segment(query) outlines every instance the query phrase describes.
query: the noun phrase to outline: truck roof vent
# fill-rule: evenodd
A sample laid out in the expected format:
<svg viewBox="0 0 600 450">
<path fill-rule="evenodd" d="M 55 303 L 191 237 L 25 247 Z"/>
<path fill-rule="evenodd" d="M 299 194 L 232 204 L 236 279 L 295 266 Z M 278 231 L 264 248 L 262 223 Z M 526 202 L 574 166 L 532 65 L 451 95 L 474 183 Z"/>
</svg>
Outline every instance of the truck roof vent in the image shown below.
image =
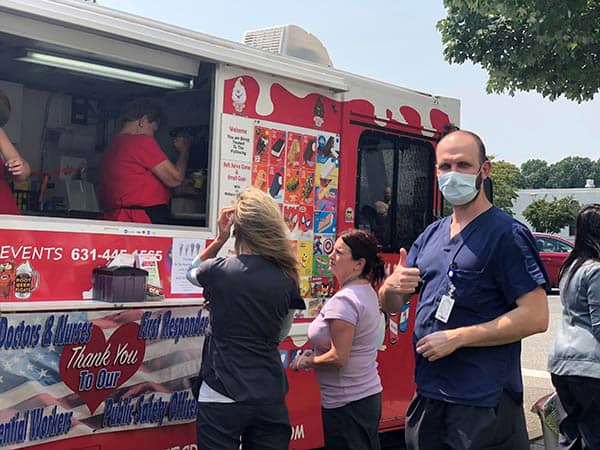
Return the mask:
<svg viewBox="0 0 600 450">
<path fill-rule="evenodd" d="M 332 67 L 332 62 L 326 49 L 317 37 L 298 26 L 294 25 L 280 26 L 244 32 L 243 43 L 247 45 L 277 54 L 291 56 Z"/>
</svg>

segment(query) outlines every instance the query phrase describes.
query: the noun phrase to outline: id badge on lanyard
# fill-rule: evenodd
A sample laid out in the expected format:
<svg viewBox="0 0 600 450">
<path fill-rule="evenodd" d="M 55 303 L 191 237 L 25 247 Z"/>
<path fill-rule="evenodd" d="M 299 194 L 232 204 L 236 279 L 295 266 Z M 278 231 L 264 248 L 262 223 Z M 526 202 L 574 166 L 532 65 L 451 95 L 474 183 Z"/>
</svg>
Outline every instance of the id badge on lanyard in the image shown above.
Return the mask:
<svg viewBox="0 0 600 450">
<path fill-rule="evenodd" d="M 443 323 L 447 323 L 451 314 L 455 302 L 454 295 L 456 289 L 453 283 L 453 279 L 455 275 L 455 268 L 451 266 L 448 271 L 449 283 L 450 287 L 449 292 L 441 297 L 440 302 L 436 311 L 435 318 Z"/>
</svg>

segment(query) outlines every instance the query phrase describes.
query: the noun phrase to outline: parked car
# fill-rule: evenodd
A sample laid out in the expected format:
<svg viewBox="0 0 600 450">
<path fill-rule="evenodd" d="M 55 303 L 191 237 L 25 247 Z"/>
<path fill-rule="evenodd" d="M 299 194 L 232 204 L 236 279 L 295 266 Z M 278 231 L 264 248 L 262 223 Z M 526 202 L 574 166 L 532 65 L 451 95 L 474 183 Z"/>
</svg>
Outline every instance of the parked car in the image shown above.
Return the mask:
<svg viewBox="0 0 600 450">
<path fill-rule="evenodd" d="M 572 250 L 574 246 L 572 242 L 566 239 L 554 235 L 535 232 L 537 233 L 533 233 L 538 249 L 540 257 L 549 276 L 552 288 L 558 288 L 558 277 L 560 268 L 564 261 Z"/>
</svg>

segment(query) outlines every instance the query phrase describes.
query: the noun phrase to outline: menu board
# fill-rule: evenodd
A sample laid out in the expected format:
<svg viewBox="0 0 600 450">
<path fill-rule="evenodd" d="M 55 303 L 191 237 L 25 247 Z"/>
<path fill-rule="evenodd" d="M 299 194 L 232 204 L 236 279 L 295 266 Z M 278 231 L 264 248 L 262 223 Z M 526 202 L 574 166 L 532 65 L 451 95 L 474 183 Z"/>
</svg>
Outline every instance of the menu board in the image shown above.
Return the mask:
<svg viewBox="0 0 600 450">
<path fill-rule="evenodd" d="M 241 117 L 227 114 L 222 114 L 221 156 L 221 181 L 219 208 L 231 205 L 242 190 L 252 186 L 267 192 L 281 207 L 283 217 L 289 229 L 289 236 L 298 255 L 301 293 L 307 303 L 307 310 L 298 314 L 307 317 L 312 317 L 317 314 L 326 299 L 332 295 L 333 277 L 328 268 L 330 255 L 335 241 L 339 162 L 339 136 L 331 133 Z"/>
</svg>

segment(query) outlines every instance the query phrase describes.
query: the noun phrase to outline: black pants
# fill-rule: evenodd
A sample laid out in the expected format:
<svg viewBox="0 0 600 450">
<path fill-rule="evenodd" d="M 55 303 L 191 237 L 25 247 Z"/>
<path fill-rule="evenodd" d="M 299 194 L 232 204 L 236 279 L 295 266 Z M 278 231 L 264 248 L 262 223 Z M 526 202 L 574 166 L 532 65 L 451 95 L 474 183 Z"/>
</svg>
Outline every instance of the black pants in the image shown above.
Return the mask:
<svg viewBox="0 0 600 450">
<path fill-rule="evenodd" d="M 327 409 L 322 408 L 325 445 L 325 450 L 379 450 L 380 446 L 378 434 L 378 426 L 381 415 L 381 392 L 359 400 L 355 401 L 338 408 Z"/>
<path fill-rule="evenodd" d="M 198 450 L 238 450 L 241 441 L 243 450 L 288 450 L 291 433 L 291 428 L 287 408 L 284 402 L 272 404 L 256 405 L 241 403 L 211 403 L 199 402 L 197 414 L 197 432 Z"/>
<path fill-rule="evenodd" d="M 170 224 L 171 217 L 170 208 L 168 204 L 160 204 L 156 205 L 144 207 L 136 205 L 128 206 L 124 206 L 120 208 L 123 209 L 144 210 L 144 211 L 150 220 L 151 223 L 156 224 Z"/>
<path fill-rule="evenodd" d="M 579 450 L 600 449 L 600 379 L 576 376 L 559 376 L 551 373 L 552 382 L 556 389 L 557 393 L 566 415 L 559 423 L 559 449 Z"/>
<path fill-rule="evenodd" d="M 505 391 L 498 406 L 488 408 L 453 404 L 438 400 L 428 399 L 417 394 L 408 408 L 405 434 L 407 450 L 529 450 L 529 444 L 522 404 L 519 403 Z"/>
</svg>

